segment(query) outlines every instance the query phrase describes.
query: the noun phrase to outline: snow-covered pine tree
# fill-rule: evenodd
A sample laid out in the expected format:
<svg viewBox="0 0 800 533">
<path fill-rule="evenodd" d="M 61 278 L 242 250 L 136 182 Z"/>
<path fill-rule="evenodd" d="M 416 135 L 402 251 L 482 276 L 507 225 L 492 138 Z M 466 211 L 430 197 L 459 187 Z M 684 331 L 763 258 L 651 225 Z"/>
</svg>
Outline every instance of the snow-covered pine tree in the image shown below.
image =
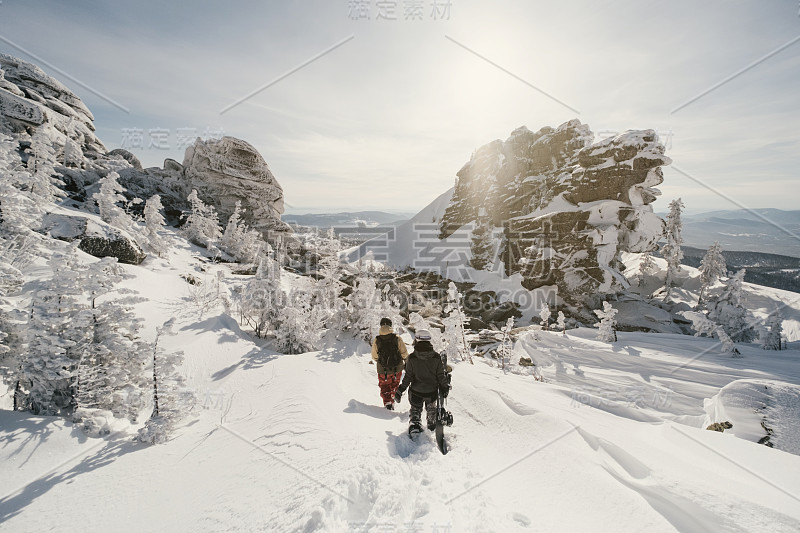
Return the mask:
<svg viewBox="0 0 800 533">
<path fill-rule="evenodd" d="M 469 360 L 472 364 L 472 355 L 466 338 L 464 326 L 467 320 L 462 303 L 462 295 L 458 290 L 454 282 L 450 281 L 448 285 L 447 296 L 447 303 L 444 310 L 449 315 L 443 320 L 445 328 L 444 334 L 445 348 L 449 359 L 453 359 L 457 357 L 463 360 Z"/>
<path fill-rule="evenodd" d="M 492 232 L 493 228 L 490 219 L 486 213 L 485 208 L 481 207 L 472 232 L 471 243 L 470 249 L 472 257 L 470 261 L 470 266 L 477 270 L 489 270 L 493 267 L 492 254 L 494 248 L 494 244 L 492 238 Z"/>
<path fill-rule="evenodd" d="M 198 196 L 197 191 L 193 189 L 187 199 L 191 205 L 191 212 L 187 218 L 182 230 L 185 237 L 196 245 L 205 247 L 212 252 L 216 252 L 216 244 L 222 236 L 216 211 L 213 206 L 205 204 Z"/>
<path fill-rule="evenodd" d="M 127 190 L 118 182 L 119 176 L 116 172 L 111 172 L 99 180 L 100 187 L 98 191 L 93 194 L 92 198 L 97 204 L 100 216 L 103 221 L 122 229 L 128 229 L 131 223 L 130 219 L 123 209 L 116 204 L 126 202 L 125 198 L 121 193 Z"/>
<path fill-rule="evenodd" d="M 666 227 L 664 237 L 666 241 L 661 250 L 662 255 L 667 262 L 667 270 L 665 282 L 665 296 L 664 300 L 668 301 L 671 290 L 680 272 L 680 263 L 683 258 L 683 254 L 681 248 L 683 241 L 681 233 L 682 231 L 681 210 L 684 206 L 680 198 L 669 203 L 669 213 L 666 219 Z"/>
<path fill-rule="evenodd" d="M 782 350 L 782 338 L 783 328 L 782 324 L 783 320 L 778 309 L 776 309 L 768 316 L 761 332 L 761 345 L 763 350 Z"/>
<path fill-rule="evenodd" d="M 160 233 L 164 228 L 166 221 L 161 213 L 163 206 L 159 195 L 153 195 L 146 201 L 144 211 L 144 220 L 145 224 L 144 233 L 144 245 L 150 251 L 160 257 L 164 257 L 168 254 L 169 246 L 167 242 Z"/>
<path fill-rule="evenodd" d="M 340 281 L 343 271 L 343 267 L 339 256 L 341 249 L 341 242 L 336 235 L 334 229 L 330 228 L 318 248 L 319 260 L 317 267 L 318 279 L 312 294 L 313 318 L 317 328 L 321 331 L 325 329 L 330 329 L 342 331 L 347 327 L 345 310 L 346 302 L 339 296 L 345 284 Z"/>
<path fill-rule="evenodd" d="M 566 335 L 566 329 L 565 316 L 563 312 L 559 311 L 558 313 L 556 325 L 559 330 L 561 330 L 563 335 Z"/>
<path fill-rule="evenodd" d="M 354 335 L 365 340 L 369 344 L 378 333 L 382 310 L 380 304 L 382 295 L 375 282 L 363 269 L 361 273 L 354 282 L 354 288 L 349 297 L 348 308 L 348 315 Z"/>
<path fill-rule="evenodd" d="M 514 321 L 513 317 L 509 317 L 506 324 L 501 329 L 502 335 L 500 344 L 496 350 L 496 355 L 501 364 L 501 368 L 505 369 L 506 364 L 510 363 L 510 359 L 512 352 L 511 330 L 514 328 Z"/>
<path fill-rule="evenodd" d="M 722 253 L 721 246 L 716 241 L 708 250 L 702 259 L 700 264 L 701 280 L 701 287 L 698 300 L 698 308 L 701 308 L 705 302 L 705 297 L 710 287 L 719 279 L 725 276 L 727 272 L 727 268 L 725 259 Z"/>
<path fill-rule="evenodd" d="M 279 269 L 277 263 L 269 258 L 263 257 L 253 278 L 248 281 L 241 290 L 239 307 L 240 313 L 240 322 L 249 325 L 257 337 L 261 338 L 268 334 L 271 329 L 275 327 L 281 306 L 280 299 L 283 295 L 280 288 L 280 282 L 277 273 Z"/>
<path fill-rule="evenodd" d="M 705 313 L 701 312 L 687 312 L 683 314 L 692 321 L 694 331 L 696 331 L 695 336 L 702 336 L 715 337 L 720 341 L 721 353 L 730 353 L 738 356 L 739 352 L 735 347 L 733 341 L 722 326 L 708 319 Z"/>
<path fill-rule="evenodd" d="M 237 201 L 235 205 L 234 211 L 229 218 L 219 243 L 219 248 L 223 251 L 227 253 L 240 263 L 251 264 L 257 262 L 262 252 L 268 255 L 271 254 L 271 249 L 264 250 L 270 246 L 261 239 L 258 232 L 249 228 L 241 217 L 241 201 Z"/>
<path fill-rule="evenodd" d="M 27 322 L 24 310 L 15 308 L 8 302 L 0 297 L 0 381 L 6 385 L 8 390 L 13 396 L 13 409 L 17 410 L 21 405 L 22 395 L 22 364 L 26 351 L 25 340 L 27 336 Z"/>
<path fill-rule="evenodd" d="M 545 303 L 542 308 L 539 316 L 541 320 L 542 329 L 546 330 L 549 329 L 549 320 L 551 316 L 551 312 L 547 303 Z"/>
<path fill-rule="evenodd" d="M 640 274 L 641 276 L 653 274 L 657 269 L 657 265 L 650 252 L 646 252 L 642 254 L 639 266 Z"/>
<path fill-rule="evenodd" d="M 36 198 L 40 200 L 40 205 L 51 203 L 64 197 L 65 193 L 59 187 L 64 185 L 55 170 L 57 160 L 53 143 L 46 129 L 43 125 L 37 129 L 31 138 L 30 153 L 27 164 L 27 169 L 30 176 L 28 180 L 28 191 Z"/>
<path fill-rule="evenodd" d="M 613 342 L 617 341 L 617 337 L 615 328 L 616 324 L 616 320 L 615 317 L 618 311 L 612 307 L 610 303 L 604 300 L 602 310 L 598 309 L 593 311 L 601 321 L 594 325 L 599 326 L 598 339 L 605 342 Z"/>
<path fill-rule="evenodd" d="M 721 325 L 727 335 L 735 342 L 752 342 L 756 337 L 756 333 L 752 325 L 755 321 L 751 318 L 749 319 L 747 310 L 744 306 L 743 280 L 746 269 L 742 269 L 726 280 L 720 293 L 709 298 L 707 302 L 708 317 L 712 322 Z"/>
<path fill-rule="evenodd" d="M 137 437 L 139 441 L 153 444 L 157 444 L 166 442 L 178 422 L 188 414 L 195 402 L 195 395 L 185 386 L 185 379 L 178 370 L 184 359 L 183 351 L 168 352 L 159 342 L 163 336 L 175 334 L 172 330 L 175 319 L 171 319 L 158 328 L 155 340 L 152 346 L 151 378 L 153 409 L 151 415 L 139 432 Z"/>
<path fill-rule="evenodd" d="M 106 429 L 105 422 L 107 412 L 117 418 L 127 418 L 134 423 L 145 402 L 144 388 L 146 380 L 143 370 L 148 360 L 149 346 L 140 336 L 142 320 L 134 315 L 130 307 L 139 300 L 128 295 L 128 291 L 115 287 L 124 278 L 124 272 L 113 258 L 104 258 L 88 266 L 83 277 L 83 282 L 89 302 L 88 308 L 81 314 L 91 336 L 80 356 L 75 386 L 76 408 L 73 417 L 75 421 L 82 421 L 85 432 L 92 434 L 102 433 Z"/>
<path fill-rule="evenodd" d="M 13 236 L 30 234 L 41 225 L 41 219 L 44 212 L 42 206 L 48 202 L 29 192 L 31 176 L 26 170 L 17 149 L 18 143 L 6 135 L 0 134 L 0 230 L 0 237 L 8 240 Z"/>
<path fill-rule="evenodd" d="M 87 332 L 80 312 L 87 307 L 84 302 L 81 275 L 82 268 L 77 258 L 76 245 L 72 245 L 66 253 L 55 252 L 48 263 L 53 271 L 53 278 L 43 283 L 43 287 L 34 293 L 31 300 L 28 325 L 28 352 L 22 366 L 22 386 L 29 391 L 24 404 L 36 414 L 53 415 L 72 404 L 74 395 L 73 386 L 79 355 L 76 350 L 87 343 Z"/>
<path fill-rule="evenodd" d="M 289 294 L 284 296 L 286 304 L 282 305 L 278 315 L 278 325 L 276 329 L 276 345 L 278 349 L 287 354 L 295 354 L 314 350 L 321 337 L 320 333 L 311 322 L 311 295 L 306 291 L 295 287 Z"/>
</svg>

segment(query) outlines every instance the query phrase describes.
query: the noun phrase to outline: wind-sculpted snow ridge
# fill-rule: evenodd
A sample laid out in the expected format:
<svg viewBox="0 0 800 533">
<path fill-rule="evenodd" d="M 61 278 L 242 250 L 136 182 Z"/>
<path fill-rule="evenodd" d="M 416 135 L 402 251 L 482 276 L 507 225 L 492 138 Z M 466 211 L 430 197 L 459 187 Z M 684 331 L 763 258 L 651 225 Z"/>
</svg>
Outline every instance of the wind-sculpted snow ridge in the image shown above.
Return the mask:
<svg viewBox="0 0 800 533">
<path fill-rule="evenodd" d="M 58 146 L 62 162 L 66 151 L 66 158 L 74 157 L 78 160 L 87 157 L 94 158 L 106 152 L 105 145 L 95 136 L 94 117 L 78 96 L 58 81 L 33 64 L 6 54 L 0 54 L 0 115 L 4 120 L 0 120 L 0 131 L 5 130 L 14 136 L 27 137 L 29 131 L 45 128 L 51 131 L 50 135 Z M 68 154 L 73 147 L 80 151 L 80 154 Z"/>
<path fill-rule="evenodd" d="M 475 222 L 481 212 L 486 212 L 495 227 L 503 227 L 498 254 L 507 275 L 522 273 L 524 287 L 531 290 L 547 286 L 556 286 L 562 299 L 571 304 L 597 307 L 600 297 L 623 290 L 627 286 L 619 253 L 624 252 L 642 252 L 654 250 L 663 230 L 663 223 L 654 213 L 650 205 L 660 193 L 655 187 L 663 181 L 661 166 L 671 163 L 653 130 L 630 130 L 615 137 L 591 144 L 593 136 L 588 126 L 573 119 L 556 128 L 546 127 L 534 133 L 524 127 L 515 130 L 505 142 L 498 140 L 479 148 L 459 172 L 453 197 L 440 222 L 440 238 L 449 237 L 463 226 Z"/>
</svg>

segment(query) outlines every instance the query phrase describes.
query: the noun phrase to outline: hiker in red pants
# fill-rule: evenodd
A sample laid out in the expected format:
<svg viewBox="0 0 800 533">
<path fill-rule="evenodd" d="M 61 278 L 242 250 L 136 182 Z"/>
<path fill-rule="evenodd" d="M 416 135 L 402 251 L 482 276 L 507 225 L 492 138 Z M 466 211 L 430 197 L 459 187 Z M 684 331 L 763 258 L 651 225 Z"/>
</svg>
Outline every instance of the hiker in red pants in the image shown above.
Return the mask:
<svg viewBox="0 0 800 533">
<path fill-rule="evenodd" d="M 375 339 L 372 346 L 372 359 L 376 361 L 381 397 L 386 409 L 394 410 L 394 395 L 400 382 L 406 359 L 409 355 L 404 341 L 392 331 L 392 322 L 389 318 L 383 317 L 380 322 L 379 334 Z"/>
</svg>

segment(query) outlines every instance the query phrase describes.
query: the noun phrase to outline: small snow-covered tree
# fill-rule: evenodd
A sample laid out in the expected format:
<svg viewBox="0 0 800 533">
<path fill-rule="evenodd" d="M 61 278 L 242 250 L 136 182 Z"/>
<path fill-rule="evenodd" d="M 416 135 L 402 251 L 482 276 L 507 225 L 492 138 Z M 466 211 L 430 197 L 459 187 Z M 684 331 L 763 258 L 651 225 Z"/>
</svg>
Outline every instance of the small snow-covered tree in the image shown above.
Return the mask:
<svg viewBox="0 0 800 533">
<path fill-rule="evenodd" d="M 719 340 L 721 353 L 730 353 L 736 355 L 740 353 L 735 347 L 733 341 L 722 326 L 708 319 L 705 313 L 701 312 L 687 312 L 683 314 L 692 321 L 694 331 L 696 331 L 695 336 L 702 336 L 715 337 Z"/>
<path fill-rule="evenodd" d="M 219 248 L 230 255 L 238 262 L 249 264 L 256 262 L 261 254 L 263 249 L 270 246 L 261 239 L 258 232 L 248 227 L 242 217 L 241 201 L 236 201 L 234 211 L 229 218 L 219 243 Z M 264 250 L 265 253 L 270 254 L 271 250 Z"/>
<path fill-rule="evenodd" d="M 492 226 L 490 218 L 486 214 L 485 208 L 480 208 L 479 213 L 472 231 L 471 242 L 470 248 L 472 257 L 470 261 L 470 266 L 477 270 L 491 270 L 493 265 L 492 256 L 494 245 L 492 238 Z"/>
<path fill-rule="evenodd" d="M 281 306 L 281 298 L 283 294 L 280 288 L 280 281 L 277 274 L 278 268 L 277 262 L 265 257 L 261 261 L 254 277 L 247 282 L 241 291 L 239 308 L 242 322 L 247 324 L 252 328 L 255 335 L 260 338 L 265 336 L 276 324 Z"/>
<path fill-rule="evenodd" d="M 352 329 L 355 335 L 363 339 L 369 344 L 377 334 L 382 310 L 380 304 L 382 296 L 381 292 L 377 287 L 375 280 L 363 273 L 355 280 L 353 290 L 350 295 L 348 305 L 348 314 Z"/>
<path fill-rule="evenodd" d="M 657 265 L 651 254 L 648 251 L 642 254 L 639 266 L 639 271 L 642 276 L 646 275 L 650 275 L 656 272 L 657 269 Z"/>
<path fill-rule="evenodd" d="M 344 311 L 347 303 L 339 296 L 345 284 L 340 281 L 343 269 L 339 255 L 341 250 L 341 243 L 335 233 L 334 229 L 330 228 L 326 236 L 319 247 L 319 259 L 317 273 L 319 277 L 315 285 L 312 296 L 312 304 L 314 308 L 314 319 L 319 330 L 328 329 L 344 330 L 348 326 L 345 322 L 346 315 Z"/>
<path fill-rule="evenodd" d="M 549 320 L 551 316 L 551 312 L 549 308 L 549 305 L 545 303 L 540 312 L 539 316 L 541 320 L 542 329 L 546 330 L 549 329 Z"/>
<path fill-rule="evenodd" d="M 514 321 L 513 317 L 509 317 L 506 324 L 501 329 L 502 335 L 500 343 L 495 353 L 501 365 L 501 369 L 505 369 L 506 364 L 510 363 L 510 359 L 512 352 L 512 346 L 511 331 L 514 326 Z"/>
<path fill-rule="evenodd" d="M 22 378 L 25 388 L 29 391 L 25 405 L 36 414 L 53 415 L 72 404 L 74 395 L 73 386 L 80 350 L 87 342 L 88 331 L 80 313 L 86 307 L 83 296 L 81 273 L 82 268 L 78 261 L 76 247 L 72 245 L 66 253 L 55 252 L 49 262 L 54 276 L 42 284 L 42 288 L 32 295 L 28 326 L 28 353 L 23 363 Z"/>
<path fill-rule="evenodd" d="M 195 244 L 205 247 L 212 252 L 216 252 L 216 244 L 222 236 L 216 211 L 213 206 L 205 204 L 198 196 L 197 191 L 193 189 L 187 199 L 191 205 L 191 212 L 187 218 L 182 230 L 186 238 Z"/>
<path fill-rule="evenodd" d="M 180 351 L 167 351 L 159 342 L 165 335 L 174 335 L 172 329 L 175 319 L 171 319 L 157 329 L 157 334 L 152 347 L 152 392 L 153 410 L 144 427 L 140 429 L 137 437 L 139 441 L 153 444 L 157 444 L 166 442 L 178 422 L 188 414 L 195 401 L 195 394 L 186 387 L 184 376 L 178 371 L 184 360 L 184 353 Z"/>
<path fill-rule="evenodd" d="M 132 305 L 139 300 L 130 296 L 129 292 L 116 286 L 126 276 L 114 258 L 104 258 L 99 261 L 88 265 L 83 277 L 83 284 L 89 303 L 81 317 L 91 335 L 86 345 L 82 347 L 78 364 L 77 379 L 75 385 L 76 405 L 73 420 L 82 422 L 85 432 L 92 434 L 101 433 L 105 428 L 106 412 L 117 418 L 127 418 L 134 422 L 145 403 L 143 370 L 146 363 L 149 345 L 139 336 L 143 321 L 132 312 Z"/>
<path fill-rule="evenodd" d="M 448 286 L 447 295 L 447 303 L 444 310 L 449 314 L 443 321 L 445 326 L 444 337 L 445 349 L 450 359 L 458 358 L 472 362 L 472 355 L 466 338 L 464 326 L 467 321 L 467 318 L 464 312 L 462 302 L 462 295 L 458 290 L 454 282 L 450 281 Z"/>
<path fill-rule="evenodd" d="M 667 262 L 667 270 L 665 282 L 665 302 L 669 299 L 670 292 L 680 271 L 680 263 L 683 258 L 683 253 L 680 246 L 683 244 L 682 231 L 681 210 L 684 206 L 680 198 L 669 203 L 669 213 L 666 219 L 666 227 L 664 236 L 666 243 L 662 246 L 661 251 L 662 255 Z"/>
<path fill-rule="evenodd" d="M 30 154 L 27 164 L 27 168 L 30 175 L 28 182 L 28 190 L 43 203 L 50 203 L 64 197 L 65 193 L 59 187 L 64 185 L 55 170 L 57 160 L 53 143 L 47 128 L 41 125 L 31 137 Z"/>
<path fill-rule="evenodd" d="M 727 335 L 735 342 L 750 342 L 755 339 L 756 333 L 752 325 L 754 320 L 748 318 L 748 313 L 744 305 L 743 281 L 746 269 L 741 269 L 726 281 L 720 293 L 709 298 L 707 302 L 708 317 L 712 322 L 721 325 Z"/>
<path fill-rule="evenodd" d="M 161 213 L 163 206 L 159 195 L 153 195 L 146 201 L 144 211 L 144 217 L 145 227 L 143 233 L 144 237 L 143 241 L 146 248 L 160 257 L 165 257 L 169 249 L 167 241 L 162 237 L 161 232 L 165 225 L 166 221 Z"/>
<path fill-rule="evenodd" d="M 311 295 L 306 291 L 295 287 L 285 298 L 286 302 L 278 312 L 278 325 L 276 329 L 276 345 L 278 349 L 288 354 L 294 354 L 306 352 L 314 349 L 319 341 L 321 332 L 317 330 L 311 320 Z"/>
<path fill-rule="evenodd" d="M 777 309 L 769 315 L 761 332 L 761 345 L 763 350 L 782 350 L 782 338 L 783 328 L 782 324 L 783 320 L 778 309 Z"/>
<path fill-rule="evenodd" d="M 705 302 L 705 296 L 712 285 L 719 279 L 726 275 L 727 271 L 726 261 L 722 253 L 722 249 L 718 242 L 715 242 L 708 250 L 702 259 L 700 264 L 701 280 L 701 287 L 698 300 L 698 308 L 702 307 Z"/>
<path fill-rule="evenodd" d="M 616 319 L 617 309 L 614 309 L 609 302 L 604 301 L 602 310 L 598 309 L 593 311 L 601 321 L 594 325 L 599 326 L 598 339 L 605 342 L 613 342 L 617 341 L 617 337 L 615 328 L 616 324 Z"/>
<path fill-rule="evenodd" d="M 127 200 L 121 193 L 127 190 L 118 182 L 119 176 L 116 172 L 111 172 L 99 180 L 100 187 L 98 191 L 93 194 L 92 198 L 97 204 L 100 216 L 103 221 L 113 225 L 122 229 L 127 229 L 130 225 L 130 219 L 123 209 L 116 204 L 123 203 Z"/>
<path fill-rule="evenodd" d="M 564 313 L 560 310 L 558 313 L 556 325 L 559 330 L 561 330 L 564 335 L 566 335 L 566 324 L 565 320 L 566 320 Z"/>
</svg>

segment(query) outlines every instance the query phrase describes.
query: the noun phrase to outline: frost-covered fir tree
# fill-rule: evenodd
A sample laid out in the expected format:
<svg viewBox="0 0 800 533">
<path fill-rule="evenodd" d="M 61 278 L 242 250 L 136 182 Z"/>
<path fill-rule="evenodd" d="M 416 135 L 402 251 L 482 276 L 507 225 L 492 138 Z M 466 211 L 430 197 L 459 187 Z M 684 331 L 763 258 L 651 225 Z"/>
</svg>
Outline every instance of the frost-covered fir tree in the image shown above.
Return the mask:
<svg viewBox="0 0 800 533">
<path fill-rule="evenodd" d="M 169 246 L 167 242 L 161 234 L 166 222 L 161 212 L 163 208 L 160 196 L 154 195 L 146 201 L 144 211 L 144 218 L 145 226 L 143 234 L 143 244 L 149 251 L 160 257 L 164 257 L 168 254 Z"/>
<path fill-rule="evenodd" d="M 445 326 L 444 339 L 445 349 L 450 360 L 458 358 L 472 362 L 472 355 L 466 338 L 464 325 L 468 321 L 464 312 L 462 302 L 462 295 L 458 290 L 454 282 L 450 281 L 448 286 L 447 295 L 447 302 L 444 311 L 449 314 L 443 321 Z"/>
<path fill-rule="evenodd" d="M 366 272 L 362 272 L 356 279 L 354 283 L 354 288 L 350 295 L 348 305 L 348 315 L 354 335 L 365 340 L 369 344 L 378 333 L 382 310 L 380 303 L 382 298 L 382 293 L 377 287 L 375 280 L 368 276 Z"/>
<path fill-rule="evenodd" d="M 717 338 L 719 342 L 721 353 L 730 353 L 738 356 L 739 352 L 735 347 L 733 341 L 721 325 L 709 320 L 705 313 L 701 312 L 688 312 L 683 314 L 692 321 L 694 331 L 696 331 L 695 336 L 705 336 Z"/>
<path fill-rule="evenodd" d="M 718 280 L 725 276 L 727 272 L 727 268 L 725 259 L 722 253 L 721 246 L 716 241 L 708 250 L 702 259 L 700 264 L 701 280 L 701 287 L 698 302 L 698 308 L 702 307 L 705 302 L 705 297 L 710 287 Z"/>
<path fill-rule="evenodd" d="M 562 331 L 563 334 L 566 335 L 566 324 L 565 320 L 566 320 L 564 313 L 560 310 L 558 313 L 556 325 L 557 328 Z"/>
<path fill-rule="evenodd" d="M 682 231 L 681 210 L 684 206 L 680 198 L 669 203 L 669 212 L 666 219 L 666 227 L 664 237 L 666 241 L 661 250 L 662 255 L 667 262 L 667 270 L 665 282 L 665 301 L 669 300 L 670 292 L 680 271 L 680 263 L 683 258 L 681 247 L 683 240 L 681 235 Z"/>
<path fill-rule="evenodd" d="M 655 273 L 657 269 L 657 265 L 650 252 L 646 252 L 642 254 L 639 267 L 640 273 L 642 276 L 647 275 L 651 275 Z"/>
<path fill-rule="evenodd" d="M 511 331 L 514 326 L 514 321 L 513 317 L 509 317 L 506 324 L 501 329 L 502 337 L 499 345 L 495 352 L 502 369 L 505 369 L 506 364 L 510 364 L 510 358 L 513 351 L 512 347 Z"/>
<path fill-rule="evenodd" d="M 447 342 L 445 335 L 443 335 L 439 328 L 433 327 L 430 324 L 423 316 L 416 312 L 411 312 L 409 316 L 408 324 L 409 328 L 415 332 L 425 329 L 431 333 L 431 343 L 435 351 L 441 351 L 446 348 Z"/>
<path fill-rule="evenodd" d="M 25 341 L 27 336 L 27 318 L 23 309 L 16 309 L 8 302 L 0 297 L 0 382 L 4 383 L 8 392 L 13 395 L 13 409 L 16 410 L 21 407 L 24 394 L 22 388 L 22 365 L 26 351 Z M 0 396 L 6 395 L 6 390 L 0 391 Z"/>
<path fill-rule="evenodd" d="M 472 232 L 470 249 L 472 257 L 470 261 L 470 266 L 477 270 L 490 270 L 493 266 L 493 254 L 494 244 L 492 238 L 492 231 L 493 229 L 490 218 L 486 214 L 485 208 L 480 208 L 478 216 L 475 223 L 475 227 Z"/>
<path fill-rule="evenodd" d="M 610 303 L 604 300 L 603 305 L 603 309 L 594 310 L 595 313 L 601 321 L 594 325 L 599 326 L 598 339 L 605 342 L 613 342 L 617 341 L 617 337 L 615 328 L 616 324 L 616 320 L 615 317 L 618 311 L 612 307 Z"/>
<path fill-rule="evenodd" d="M 216 252 L 216 244 L 222 236 L 218 218 L 216 211 L 213 206 L 205 204 L 198 196 L 197 191 L 193 189 L 187 199 L 190 203 L 191 207 L 191 212 L 187 218 L 182 230 L 185 237 L 195 244 L 205 247 L 212 252 Z"/>
<path fill-rule="evenodd" d="M 263 250 L 270 246 L 261 239 L 258 232 L 249 228 L 242 217 L 241 201 L 237 201 L 235 205 L 234 211 L 229 218 L 219 243 L 219 248 L 230 255 L 238 262 L 248 264 L 255 263 L 263 252 L 267 254 L 271 254 L 271 250 Z"/>
<path fill-rule="evenodd" d="M 100 187 L 98 191 L 93 194 L 92 198 L 97 204 L 100 216 L 103 221 L 122 229 L 126 229 L 130 226 L 129 217 L 122 208 L 117 203 L 124 203 L 126 200 L 122 194 L 126 189 L 118 183 L 119 176 L 116 172 L 112 172 L 99 180 Z"/>
<path fill-rule="evenodd" d="M 782 350 L 782 335 L 783 331 L 782 322 L 783 320 L 778 309 L 775 309 L 767 318 L 764 327 L 761 331 L 761 347 L 765 350 Z"/>
<path fill-rule="evenodd" d="M 28 332 L 28 353 L 22 365 L 22 380 L 25 388 L 29 391 L 25 405 L 36 414 L 55 415 L 62 409 L 72 405 L 74 393 L 73 387 L 80 350 L 89 342 L 84 317 L 80 314 L 86 307 L 82 284 L 81 268 L 75 246 L 71 246 L 66 253 L 55 252 L 48 263 L 53 271 L 53 277 L 43 283 L 43 287 L 33 294 L 29 313 Z"/>
<path fill-rule="evenodd" d="M 50 203 L 33 194 L 29 191 L 31 175 L 25 167 L 17 150 L 18 142 L 7 136 L 0 133 L 0 239 L 7 242 L 20 236 L 27 237 L 32 243 L 34 235 L 33 231 L 41 226 L 41 221 L 44 211 L 43 207 Z"/>
<path fill-rule="evenodd" d="M 549 329 L 549 320 L 551 316 L 551 312 L 548 305 L 545 303 L 540 312 L 539 316 L 541 320 L 542 329 L 546 330 Z"/>
<path fill-rule="evenodd" d="M 116 286 L 124 277 L 124 272 L 113 258 L 105 258 L 88 266 L 83 276 L 83 285 L 89 301 L 88 308 L 79 315 L 91 335 L 88 343 L 81 349 L 75 385 L 76 409 L 72 419 L 82 422 L 85 432 L 97 435 L 105 430 L 106 412 L 117 418 L 127 418 L 134 423 L 145 402 L 143 369 L 146 363 L 149 345 L 139 336 L 143 321 L 132 312 L 132 305 L 138 301 Z"/>
<path fill-rule="evenodd" d="M 241 322 L 249 325 L 257 337 L 261 338 L 268 334 L 277 322 L 280 309 L 282 304 L 280 299 L 283 295 L 280 286 L 279 268 L 276 262 L 264 256 L 261 261 L 254 277 L 247 282 L 241 290 L 239 307 L 240 311 Z"/>
<path fill-rule="evenodd" d="M 319 330 L 328 329 L 343 330 L 347 328 L 345 309 L 347 303 L 339 296 L 345 284 L 340 281 L 343 273 L 343 267 L 339 256 L 341 249 L 341 243 L 335 233 L 334 229 L 330 228 L 319 247 L 319 259 L 317 271 L 319 278 L 316 283 L 312 296 L 312 304 L 314 308 L 314 319 Z"/>
<path fill-rule="evenodd" d="M 43 203 L 50 203 L 64 197 L 65 193 L 60 188 L 63 184 L 55 170 L 57 162 L 55 150 L 47 129 L 43 126 L 38 128 L 31 138 L 30 153 L 27 163 L 27 169 L 30 176 L 28 183 L 28 190 Z"/>
<path fill-rule="evenodd" d="M 195 395 L 185 386 L 185 379 L 178 370 L 184 359 L 183 351 L 166 351 L 160 342 L 164 336 L 175 334 L 172 330 L 175 319 L 171 319 L 162 326 L 158 328 L 156 338 L 152 346 L 151 379 L 153 410 L 144 427 L 140 429 L 137 437 L 139 441 L 154 444 L 165 443 L 174 429 L 176 424 L 189 413 L 195 401 Z"/>
<path fill-rule="evenodd" d="M 287 354 L 294 354 L 306 352 L 315 349 L 320 339 L 321 333 L 311 321 L 311 295 L 307 291 L 296 288 L 285 296 L 286 302 L 278 312 L 278 326 L 276 330 L 276 339 L 275 343 L 279 350 Z"/>
<path fill-rule="evenodd" d="M 752 325 L 754 320 L 748 317 L 748 313 L 744 305 L 743 280 L 745 273 L 745 269 L 741 269 L 725 282 L 721 292 L 708 299 L 707 303 L 708 317 L 712 322 L 721 325 L 726 334 L 735 342 L 752 342 L 756 337 L 756 333 Z"/>
</svg>

